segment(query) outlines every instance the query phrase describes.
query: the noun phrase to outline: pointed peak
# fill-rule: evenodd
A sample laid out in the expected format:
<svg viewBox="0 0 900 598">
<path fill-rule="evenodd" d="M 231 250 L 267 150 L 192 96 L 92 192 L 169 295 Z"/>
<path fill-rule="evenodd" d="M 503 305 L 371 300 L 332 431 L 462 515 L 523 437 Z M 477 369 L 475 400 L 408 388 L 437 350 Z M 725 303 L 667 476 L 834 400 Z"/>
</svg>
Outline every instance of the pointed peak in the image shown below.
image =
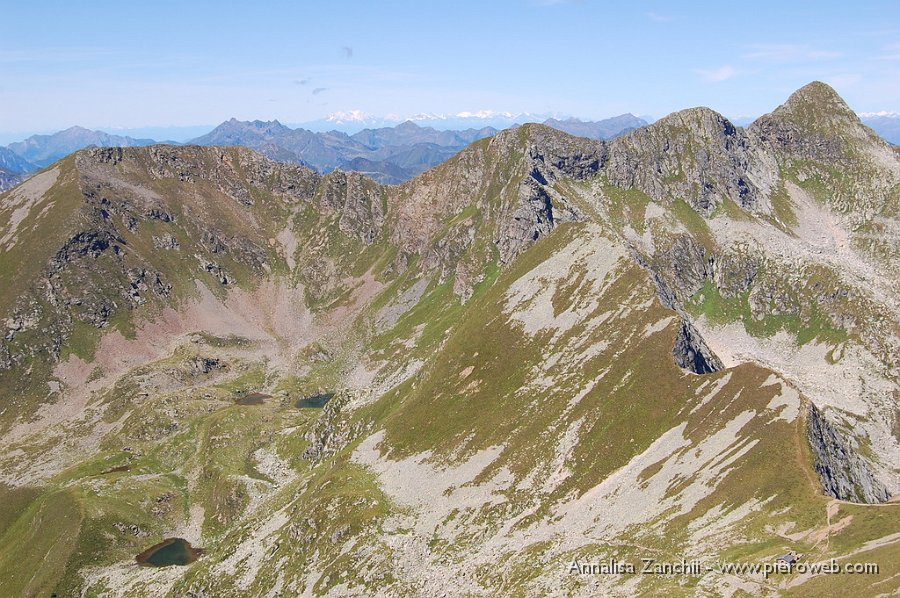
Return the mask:
<svg viewBox="0 0 900 598">
<path fill-rule="evenodd" d="M 750 127 L 751 133 L 797 157 L 828 162 L 850 159 L 852 150 L 858 152 L 874 152 L 882 156 L 886 151 L 885 142 L 864 125 L 858 116 L 830 86 L 817 80 L 793 93 L 784 103 L 769 114 L 761 116 Z"/>
<path fill-rule="evenodd" d="M 820 81 L 813 81 L 794 92 L 781 107 L 775 110 L 775 114 L 784 113 L 802 116 L 820 115 L 824 116 L 845 118 L 854 122 L 858 122 L 858 118 L 839 94 L 829 85 Z"/>
<path fill-rule="evenodd" d="M 820 81 L 813 81 L 796 90 L 788 99 L 786 103 L 794 103 L 807 101 L 830 102 L 836 102 L 845 103 L 839 95 L 830 85 Z"/>
</svg>

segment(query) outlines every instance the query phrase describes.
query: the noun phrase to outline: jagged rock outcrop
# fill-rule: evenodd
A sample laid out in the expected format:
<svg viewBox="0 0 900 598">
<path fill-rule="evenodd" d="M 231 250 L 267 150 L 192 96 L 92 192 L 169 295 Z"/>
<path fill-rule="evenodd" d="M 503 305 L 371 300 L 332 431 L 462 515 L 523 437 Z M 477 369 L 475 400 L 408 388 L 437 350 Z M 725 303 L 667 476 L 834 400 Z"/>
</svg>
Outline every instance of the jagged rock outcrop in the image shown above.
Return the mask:
<svg viewBox="0 0 900 598">
<path fill-rule="evenodd" d="M 720 294 L 726 298 L 734 298 L 748 290 L 756 279 L 762 267 L 762 260 L 758 254 L 752 251 L 745 245 L 728 248 L 723 252 L 711 258 L 709 264 L 712 280 Z"/>
<path fill-rule="evenodd" d="M 501 207 L 501 215 L 498 221 L 496 239 L 501 263 L 507 264 L 536 241 L 550 232 L 561 223 L 580 220 L 582 216 L 578 209 L 565 197 L 553 188 L 553 182 L 566 177 L 581 179 L 597 174 L 607 158 L 606 144 L 568 136 L 548 127 L 539 125 L 526 125 L 522 131 L 516 131 L 517 139 L 526 141 L 524 168 L 526 174 L 520 181 L 515 198 Z"/>
<path fill-rule="evenodd" d="M 864 459 L 857 454 L 855 441 L 842 435 L 838 430 L 815 405 L 810 404 L 808 412 L 808 436 L 814 459 L 815 468 L 819 475 L 826 494 L 842 500 L 865 503 L 877 503 L 887 501 L 890 497 L 888 490 L 875 477 Z"/>
<path fill-rule="evenodd" d="M 351 399 L 349 391 L 345 390 L 337 393 L 323 408 L 321 413 L 315 423 L 308 431 L 305 437 L 309 443 L 302 454 L 302 458 L 313 462 L 317 462 L 339 451 L 366 432 L 367 426 L 366 422 L 360 421 L 354 423 L 350 418 L 347 407 Z"/>
<path fill-rule="evenodd" d="M 726 196 L 747 210 L 758 212 L 769 212 L 769 199 L 778 179 L 777 165 L 773 157 L 754 146 L 749 135 L 719 114 L 707 108 L 694 108 L 672 114 L 651 125 L 619 138 L 609 143 L 609 161 L 605 171 L 610 182 L 622 188 L 637 188 L 656 200 L 667 204 L 682 199 L 703 215 L 710 216 Z"/>
<path fill-rule="evenodd" d="M 339 215 L 338 225 L 341 231 L 349 236 L 354 237 L 366 244 L 372 244 L 383 228 L 387 208 L 384 190 L 370 179 L 354 172 L 336 171 L 322 178 L 317 197 L 318 203 L 327 213 Z"/>
<path fill-rule="evenodd" d="M 650 260 L 653 268 L 666 282 L 677 298 L 683 301 L 695 293 L 712 275 L 713 254 L 692 236 L 688 234 L 680 234 L 670 241 L 669 245 Z"/>
<path fill-rule="evenodd" d="M 676 363 L 681 367 L 697 374 L 707 374 L 721 370 L 724 366 L 721 361 L 707 345 L 693 325 L 687 319 L 683 319 L 673 350 Z"/>
</svg>

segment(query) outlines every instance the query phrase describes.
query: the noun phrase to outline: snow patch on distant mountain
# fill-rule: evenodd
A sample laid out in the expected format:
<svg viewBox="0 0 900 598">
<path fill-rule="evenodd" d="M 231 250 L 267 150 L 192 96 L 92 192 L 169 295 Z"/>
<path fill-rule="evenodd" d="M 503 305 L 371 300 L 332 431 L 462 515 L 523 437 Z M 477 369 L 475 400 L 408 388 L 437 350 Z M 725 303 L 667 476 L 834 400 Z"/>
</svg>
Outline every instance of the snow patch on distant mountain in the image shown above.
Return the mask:
<svg viewBox="0 0 900 598">
<path fill-rule="evenodd" d="M 862 122 L 873 130 L 886 140 L 894 144 L 900 144 L 900 112 L 890 111 L 879 111 L 875 112 L 863 112 L 858 114 Z"/>
<path fill-rule="evenodd" d="M 882 117 L 895 118 L 900 117 L 900 112 L 890 111 L 878 111 L 876 112 L 862 112 L 857 114 L 863 119 L 868 118 L 878 117 Z"/>
</svg>

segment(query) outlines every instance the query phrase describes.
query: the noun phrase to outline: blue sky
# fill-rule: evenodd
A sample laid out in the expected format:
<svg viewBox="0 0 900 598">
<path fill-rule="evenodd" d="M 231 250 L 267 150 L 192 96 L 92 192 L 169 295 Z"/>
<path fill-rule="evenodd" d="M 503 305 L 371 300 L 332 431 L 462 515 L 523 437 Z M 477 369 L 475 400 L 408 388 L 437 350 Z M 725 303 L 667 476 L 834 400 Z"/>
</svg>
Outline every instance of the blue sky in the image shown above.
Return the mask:
<svg viewBox="0 0 900 598">
<path fill-rule="evenodd" d="M 682 108 L 706 104 L 730 117 L 756 116 L 777 106 L 795 89 L 816 78 L 831 83 L 856 111 L 900 111 L 900 2 L 721 2 L 652 2 L 601 0 L 520 0 L 433 2 L 352 1 L 310 2 L 181 2 L 162 1 L 22 2 L 3 0 L 0 42 L 0 136 L 7 138 L 79 125 L 103 129 L 216 124 L 231 117 L 298 123 L 322 118 L 334 112 L 360 110 L 373 115 L 492 111 L 546 113 L 602 118 L 625 112 L 658 117 Z"/>
</svg>

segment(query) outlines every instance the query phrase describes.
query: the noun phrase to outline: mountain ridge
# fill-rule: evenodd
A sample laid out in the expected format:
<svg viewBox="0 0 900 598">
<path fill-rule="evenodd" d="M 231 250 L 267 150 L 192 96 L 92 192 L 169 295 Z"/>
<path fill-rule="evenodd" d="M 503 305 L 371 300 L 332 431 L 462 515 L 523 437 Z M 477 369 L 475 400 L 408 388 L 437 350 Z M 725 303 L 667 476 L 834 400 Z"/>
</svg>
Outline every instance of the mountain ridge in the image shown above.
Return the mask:
<svg viewBox="0 0 900 598">
<path fill-rule="evenodd" d="M 0 364 L 0 443 L 4 448 L 2 494 L 18 505 L 0 568 L 19 593 L 42 591 L 237 595 L 283 588 L 308 593 L 523 593 L 672 592 L 681 580 L 647 575 L 626 587 L 618 576 L 584 577 L 567 573 L 572 559 L 638 561 L 649 545 L 660 559 L 692 555 L 768 562 L 791 548 L 818 560 L 859 556 L 883 564 L 877 576 L 779 577 L 802 591 L 881 591 L 895 583 L 897 509 L 883 500 L 900 490 L 896 420 L 898 333 L 896 286 L 900 159 L 815 86 L 808 93 L 827 129 L 810 128 L 804 115 L 780 109 L 744 130 L 708 108 L 688 109 L 607 142 L 580 138 L 534 123 L 475 141 L 443 163 L 395 187 L 341 169 L 323 175 L 301 165 L 278 163 L 247 148 L 190 145 L 84 149 L 0 197 L 0 315 L 6 327 Z M 207 551 L 198 562 L 155 578 L 130 565 L 136 553 L 174 533 Z M 697 590 L 714 593 L 737 584 L 755 594 L 778 591 L 770 580 L 711 572 L 691 579 Z M 24 530 L 34 528 L 57 542 L 28 578 L 15 572 L 27 557 Z M 295 400 L 332 393 L 324 410 L 295 409 Z M 266 395 L 258 406 L 235 403 L 255 391 Z"/>
</svg>

